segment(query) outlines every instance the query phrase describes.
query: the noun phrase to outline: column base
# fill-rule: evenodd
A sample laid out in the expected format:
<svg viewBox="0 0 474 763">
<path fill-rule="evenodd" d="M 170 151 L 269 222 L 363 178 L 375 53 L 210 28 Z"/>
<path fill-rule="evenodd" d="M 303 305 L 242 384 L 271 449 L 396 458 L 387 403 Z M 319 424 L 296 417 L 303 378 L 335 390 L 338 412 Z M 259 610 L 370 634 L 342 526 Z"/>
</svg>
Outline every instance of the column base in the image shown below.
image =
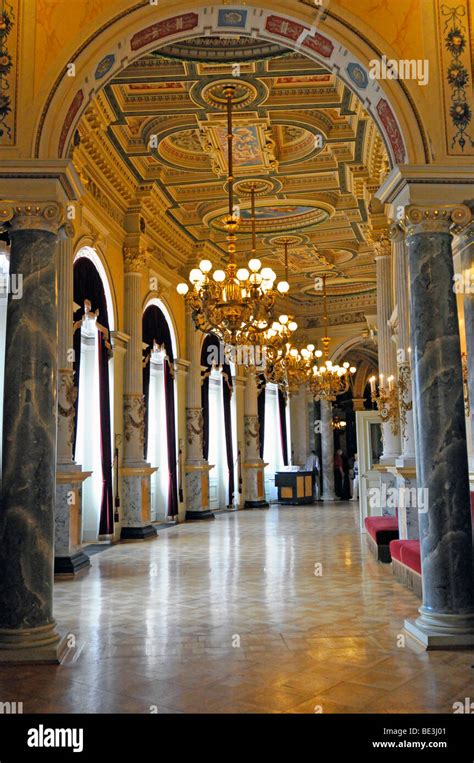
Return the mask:
<svg viewBox="0 0 474 763">
<path fill-rule="evenodd" d="M 243 507 L 244 510 L 251 509 L 269 509 L 269 503 L 265 500 L 245 500 Z"/>
<path fill-rule="evenodd" d="M 35 628 L 14 630 L 8 629 L 0 629 L 0 664 L 60 664 L 69 650 L 67 636 L 61 637 L 56 631 L 56 622 Z"/>
<path fill-rule="evenodd" d="M 215 519 L 214 513 L 208 509 L 204 510 L 186 510 L 185 521 L 194 520 L 211 520 Z"/>
<path fill-rule="evenodd" d="M 326 496 L 323 494 L 320 499 L 323 502 L 334 502 L 340 500 L 337 496 Z"/>
<path fill-rule="evenodd" d="M 55 577 L 75 577 L 88 571 L 91 566 L 90 557 L 81 549 L 70 555 L 54 557 L 54 573 Z"/>
<path fill-rule="evenodd" d="M 142 541 L 158 537 L 157 529 L 150 525 L 144 525 L 146 526 L 132 527 L 122 527 L 121 530 L 120 540 L 129 542 L 136 541 Z"/>
<path fill-rule="evenodd" d="M 424 612 L 423 607 L 419 610 L 422 616 L 415 621 L 405 620 L 404 627 L 408 634 L 423 646 L 427 650 L 449 650 L 474 648 L 474 615 L 460 615 L 438 614 L 434 615 Z"/>
</svg>

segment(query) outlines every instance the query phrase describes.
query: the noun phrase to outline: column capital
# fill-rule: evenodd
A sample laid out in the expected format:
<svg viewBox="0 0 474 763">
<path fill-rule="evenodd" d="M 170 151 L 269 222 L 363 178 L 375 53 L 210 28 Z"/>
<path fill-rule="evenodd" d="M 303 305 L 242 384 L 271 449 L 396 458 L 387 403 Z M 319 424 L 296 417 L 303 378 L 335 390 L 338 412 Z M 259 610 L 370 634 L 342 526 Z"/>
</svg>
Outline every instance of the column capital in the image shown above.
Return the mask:
<svg viewBox="0 0 474 763">
<path fill-rule="evenodd" d="M 391 256 L 391 242 L 389 234 L 389 228 L 376 231 L 370 231 L 369 236 L 370 243 L 373 245 L 376 259 Z"/>
<path fill-rule="evenodd" d="M 10 201 L 6 200 L 1 202 L 0 207 L 0 224 L 8 223 L 11 231 L 24 230 L 41 230 L 50 232 L 57 235 L 66 221 L 66 215 L 64 206 L 56 201 L 26 202 Z"/>
<path fill-rule="evenodd" d="M 470 208 L 462 203 L 458 205 L 434 205 L 426 206 L 410 205 L 405 208 L 405 221 L 407 236 L 411 236 L 420 233 L 448 233 L 452 231 L 456 233 L 463 230 L 472 220 L 472 213 Z"/>
<path fill-rule="evenodd" d="M 123 250 L 124 265 L 126 274 L 133 273 L 141 273 L 147 264 L 148 260 L 148 256 L 146 250 L 140 246 L 130 246 L 124 245 Z"/>
<path fill-rule="evenodd" d="M 405 235 L 405 228 L 402 221 L 391 221 L 389 228 L 389 236 L 392 243 L 400 243 L 404 241 Z"/>
</svg>

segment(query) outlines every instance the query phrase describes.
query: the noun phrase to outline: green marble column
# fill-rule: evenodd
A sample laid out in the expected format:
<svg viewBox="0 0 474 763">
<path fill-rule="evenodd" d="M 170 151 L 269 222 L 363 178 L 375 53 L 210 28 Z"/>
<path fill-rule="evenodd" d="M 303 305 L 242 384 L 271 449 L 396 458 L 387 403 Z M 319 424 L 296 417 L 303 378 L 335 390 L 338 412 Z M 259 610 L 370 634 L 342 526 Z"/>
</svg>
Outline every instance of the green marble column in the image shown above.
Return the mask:
<svg viewBox="0 0 474 763">
<path fill-rule="evenodd" d="M 0 514 L 0 662 L 59 662 L 65 647 L 57 632 L 52 612 L 56 459 L 57 311 L 56 248 L 57 234 L 63 218 L 62 208 L 55 201 L 40 204 L 0 205 L 0 220 L 8 223 L 11 242 L 10 274 L 22 274 L 23 292 L 20 299 L 9 298 L 7 317 L 4 398 L 3 449 L 3 469 Z"/>
</svg>

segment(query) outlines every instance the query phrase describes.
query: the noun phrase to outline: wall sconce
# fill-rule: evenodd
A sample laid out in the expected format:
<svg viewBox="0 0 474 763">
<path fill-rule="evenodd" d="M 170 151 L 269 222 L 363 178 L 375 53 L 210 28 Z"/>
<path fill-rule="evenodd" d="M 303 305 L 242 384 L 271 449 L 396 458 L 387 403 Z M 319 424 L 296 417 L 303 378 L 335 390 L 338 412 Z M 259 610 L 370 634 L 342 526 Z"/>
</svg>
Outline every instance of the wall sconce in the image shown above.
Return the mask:
<svg viewBox="0 0 474 763">
<path fill-rule="evenodd" d="M 398 386 L 393 376 L 389 376 L 385 381 L 384 374 L 379 375 L 378 393 L 377 394 L 376 377 L 372 376 L 369 380 L 371 392 L 371 400 L 376 403 L 382 419 L 383 423 L 390 423 L 392 432 L 394 436 L 398 435 L 400 431 L 400 420 L 399 399 Z"/>
</svg>

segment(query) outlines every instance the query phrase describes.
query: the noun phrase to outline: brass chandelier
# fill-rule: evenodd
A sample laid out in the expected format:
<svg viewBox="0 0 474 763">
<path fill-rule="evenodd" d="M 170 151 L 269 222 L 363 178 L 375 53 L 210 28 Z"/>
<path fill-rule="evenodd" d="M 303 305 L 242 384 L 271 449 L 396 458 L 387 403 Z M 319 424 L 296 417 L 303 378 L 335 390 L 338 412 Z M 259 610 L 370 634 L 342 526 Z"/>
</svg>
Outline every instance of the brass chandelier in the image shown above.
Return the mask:
<svg viewBox="0 0 474 763">
<path fill-rule="evenodd" d="M 227 112 L 228 195 L 228 215 L 226 219 L 228 260 L 225 269 L 216 268 L 208 258 L 201 261 L 198 268 L 193 268 L 189 275 L 190 286 L 184 282 L 177 285 L 177 293 L 184 296 L 191 310 L 195 327 L 205 333 L 213 333 L 225 344 L 233 346 L 249 344 L 267 347 L 274 356 L 286 343 L 298 325 L 290 317 L 283 314 L 277 322 L 272 313 L 277 295 L 287 293 L 290 287 L 287 278 L 276 283 L 276 274 L 270 267 L 263 267 L 261 262 L 256 256 L 255 231 L 255 188 L 252 192 L 252 254 L 246 267 L 238 267 L 236 260 L 236 231 L 239 221 L 234 209 L 233 184 L 233 142 L 232 107 L 235 85 L 229 84 L 225 89 Z"/>
<path fill-rule="evenodd" d="M 322 339 L 323 351 L 317 350 L 314 354 L 317 361 L 322 359 L 321 365 L 315 364 L 312 368 L 309 378 L 309 387 L 315 400 L 319 400 L 334 401 L 340 395 L 348 391 L 352 375 L 356 372 L 356 368 L 350 365 L 347 361 L 340 365 L 334 365 L 329 358 L 329 349 L 330 339 L 328 335 L 327 297 L 326 290 L 326 276 L 323 276 L 323 319 L 325 331 L 325 335 Z"/>
</svg>

